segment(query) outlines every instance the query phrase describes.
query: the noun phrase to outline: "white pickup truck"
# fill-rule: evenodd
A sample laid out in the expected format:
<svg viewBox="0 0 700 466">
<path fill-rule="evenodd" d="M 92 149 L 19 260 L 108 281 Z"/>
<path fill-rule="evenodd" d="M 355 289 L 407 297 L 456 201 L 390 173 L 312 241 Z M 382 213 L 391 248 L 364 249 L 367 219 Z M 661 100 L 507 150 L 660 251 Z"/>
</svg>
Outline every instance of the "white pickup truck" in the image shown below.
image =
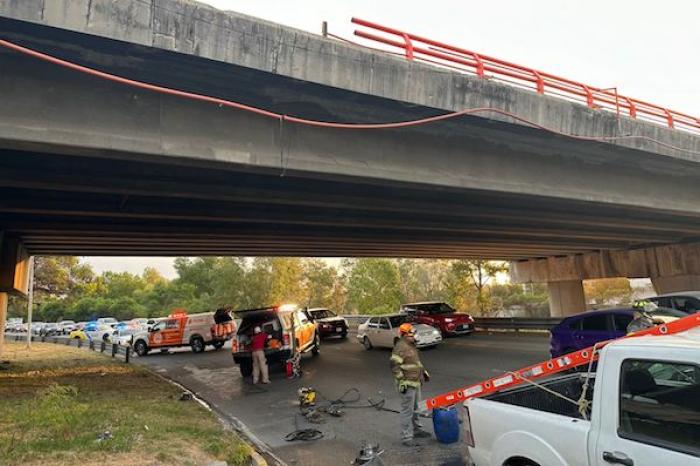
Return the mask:
<svg viewBox="0 0 700 466">
<path fill-rule="evenodd" d="M 602 349 L 597 371 L 584 399 L 593 402 L 585 416 L 580 414 L 578 406 L 541 388 L 530 385 L 466 401 L 468 440 L 471 459 L 476 466 L 608 466 L 613 465 L 636 466 L 700 466 L 700 327 L 676 335 L 629 338 L 614 342 Z M 572 374 L 540 383 L 546 387 L 572 400 L 580 399 L 586 374 Z"/>
</svg>

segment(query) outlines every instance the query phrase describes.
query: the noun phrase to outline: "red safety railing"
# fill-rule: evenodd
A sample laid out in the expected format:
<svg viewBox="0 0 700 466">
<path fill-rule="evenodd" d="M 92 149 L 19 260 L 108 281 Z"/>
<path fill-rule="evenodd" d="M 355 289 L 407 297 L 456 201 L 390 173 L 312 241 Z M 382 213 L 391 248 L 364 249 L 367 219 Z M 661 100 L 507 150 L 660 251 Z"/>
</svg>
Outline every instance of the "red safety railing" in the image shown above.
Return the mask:
<svg viewBox="0 0 700 466">
<path fill-rule="evenodd" d="M 501 81 L 542 94 L 552 95 L 584 104 L 591 108 L 607 110 L 636 119 L 645 120 L 673 128 L 700 133 L 700 118 L 692 116 L 639 100 L 619 95 L 616 88 L 601 89 L 544 72 L 450 45 L 357 18 L 351 18 L 354 24 L 383 33 L 382 35 L 357 29 L 354 35 L 389 46 L 402 49 L 402 55 L 409 60 L 418 60 L 451 69 L 456 69 L 483 78 Z"/>
</svg>

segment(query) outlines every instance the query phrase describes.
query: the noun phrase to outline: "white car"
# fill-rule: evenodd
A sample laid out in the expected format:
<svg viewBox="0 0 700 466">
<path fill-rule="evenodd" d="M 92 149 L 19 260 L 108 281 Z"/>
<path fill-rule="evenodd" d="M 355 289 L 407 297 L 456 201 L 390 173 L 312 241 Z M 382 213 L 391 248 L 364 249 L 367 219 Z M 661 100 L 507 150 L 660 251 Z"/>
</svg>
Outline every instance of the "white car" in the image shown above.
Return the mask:
<svg viewBox="0 0 700 466">
<path fill-rule="evenodd" d="M 76 323 L 72 320 L 65 320 L 58 322 L 57 327 L 57 329 L 58 333 L 63 334 L 68 334 L 74 330 L 76 329 Z"/>
<path fill-rule="evenodd" d="M 357 337 L 359 342 L 368 350 L 374 347 L 385 347 L 392 348 L 399 339 L 399 325 L 410 321 L 409 316 L 402 314 L 387 315 L 372 317 L 359 326 Z M 440 331 L 434 327 L 423 324 L 413 324 L 416 331 L 416 347 L 422 348 L 435 346 L 442 342 L 442 337 Z"/>
</svg>

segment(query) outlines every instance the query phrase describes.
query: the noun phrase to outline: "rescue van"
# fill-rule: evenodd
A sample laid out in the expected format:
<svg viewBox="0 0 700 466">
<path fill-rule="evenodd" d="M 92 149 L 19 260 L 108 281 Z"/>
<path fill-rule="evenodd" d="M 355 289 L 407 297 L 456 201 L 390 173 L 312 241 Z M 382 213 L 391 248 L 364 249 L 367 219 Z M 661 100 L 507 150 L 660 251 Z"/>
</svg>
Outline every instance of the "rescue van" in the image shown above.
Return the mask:
<svg viewBox="0 0 700 466">
<path fill-rule="evenodd" d="M 136 333 L 133 337 L 133 349 L 140 356 L 145 356 L 151 350 L 190 346 L 195 353 L 202 353 L 207 345 L 211 345 L 217 350 L 223 347 L 228 337 L 227 335 L 217 336 L 212 331 L 215 325 L 213 312 L 194 314 L 188 314 L 183 310 L 176 310 L 167 317 L 153 325 L 149 330 Z"/>
</svg>

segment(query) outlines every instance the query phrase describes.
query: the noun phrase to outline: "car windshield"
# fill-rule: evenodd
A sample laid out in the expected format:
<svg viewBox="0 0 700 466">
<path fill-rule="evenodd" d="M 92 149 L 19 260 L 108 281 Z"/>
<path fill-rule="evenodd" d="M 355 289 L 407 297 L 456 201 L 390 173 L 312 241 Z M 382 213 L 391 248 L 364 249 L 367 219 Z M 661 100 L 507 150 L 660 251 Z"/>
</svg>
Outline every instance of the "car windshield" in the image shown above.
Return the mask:
<svg viewBox="0 0 700 466">
<path fill-rule="evenodd" d="M 398 327 L 399 326 L 407 321 L 407 316 L 403 315 L 396 315 L 398 316 L 393 316 L 389 317 L 389 318 L 392 328 Z"/>
<path fill-rule="evenodd" d="M 329 310 L 314 310 L 310 311 L 310 312 L 314 319 L 321 319 L 325 318 L 336 317 L 335 313 Z"/>
</svg>

